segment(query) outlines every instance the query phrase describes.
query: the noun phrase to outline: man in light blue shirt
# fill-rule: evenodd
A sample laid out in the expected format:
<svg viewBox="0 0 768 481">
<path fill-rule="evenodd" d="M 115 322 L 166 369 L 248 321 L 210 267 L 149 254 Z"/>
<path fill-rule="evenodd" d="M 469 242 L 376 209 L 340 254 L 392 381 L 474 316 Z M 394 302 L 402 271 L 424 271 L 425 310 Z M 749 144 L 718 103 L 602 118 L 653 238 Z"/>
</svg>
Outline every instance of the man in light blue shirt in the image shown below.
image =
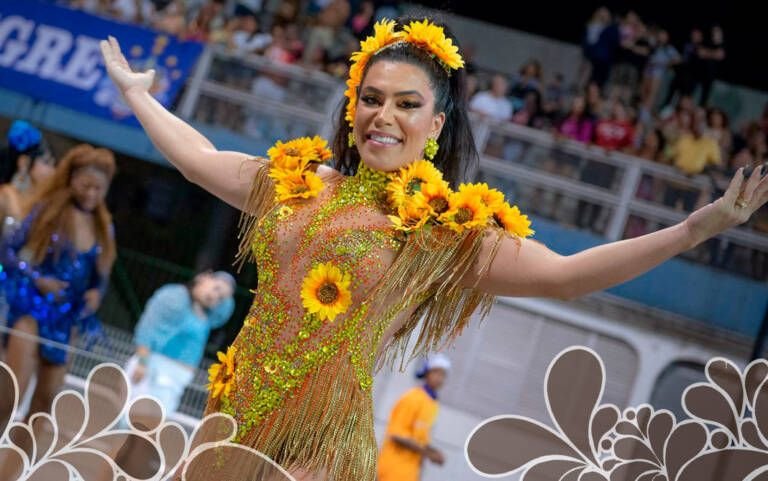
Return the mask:
<svg viewBox="0 0 768 481">
<path fill-rule="evenodd" d="M 185 388 L 192 380 L 202 358 L 210 331 L 225 324 L 234 310 L 235 279 L 226 271 L 199 273 L 187 284 L 167 284 L 158 289 L 148 301 L 135 330 L 136 353 L 127 364 L 126 371 L 131 381 L 133 398 L 140 395 L 150 395 L 159 399 L 167 414 L 175 411 L 178 407 Z"/>
</svg>

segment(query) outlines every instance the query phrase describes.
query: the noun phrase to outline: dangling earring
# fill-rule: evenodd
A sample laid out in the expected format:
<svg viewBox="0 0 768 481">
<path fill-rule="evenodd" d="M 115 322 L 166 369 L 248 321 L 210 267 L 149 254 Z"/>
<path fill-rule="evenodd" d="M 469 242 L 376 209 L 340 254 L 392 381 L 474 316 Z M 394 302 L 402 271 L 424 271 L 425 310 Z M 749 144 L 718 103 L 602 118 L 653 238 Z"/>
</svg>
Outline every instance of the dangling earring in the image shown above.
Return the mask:
<svg viewBox="0 0 768 481">
<path fill-rule="evenodd" d="M 28 172 L 23 172 L 19 171 L 12 177 L 11 183 L 18 191 L 23 192 L 27 191 L 31 186 L 31 180 Z"/>
<path fill-rule="evenodd" d="M 426 159 L 431 160 L 434 158 L 439 148 L 438 142 L 433 138 L 429 137 L 425 142 L 424 151 L 424 155 Z"/>
<path fill-rule="evenodd" d="M 350 148 L 354 146 L 355 146 L 355 137 L 353 132 L 351 130 L 348 134 L 348 145 Z"/>
</svg>

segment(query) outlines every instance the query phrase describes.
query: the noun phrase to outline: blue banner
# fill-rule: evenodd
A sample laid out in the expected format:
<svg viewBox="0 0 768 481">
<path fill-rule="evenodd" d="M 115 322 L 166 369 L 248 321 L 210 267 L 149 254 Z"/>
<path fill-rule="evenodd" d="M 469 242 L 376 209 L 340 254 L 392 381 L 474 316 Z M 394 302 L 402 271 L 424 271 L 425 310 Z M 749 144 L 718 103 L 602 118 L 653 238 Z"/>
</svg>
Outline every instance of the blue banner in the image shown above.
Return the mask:
<svg viewBox="0 0 768 481">
<path fill-rule="evenodd" d="M 28 0 L 0 0 L 0 87 L 19 92 L 37 99 L 59 104 L 82 112 L 132 124 L 137 122 L 107 75 L 100 53 L 99 41 L 111 35 L 117 38 L 126 57 L 134 69 L 142 70 L 156 69 L 155 82 L 150 92 L 167 108 L 175 99 L 203 49 L 203 45 L 197 42 L 181 42 L 173 37 L 134 25 L 121 23 L 75 10 Z"/>
</svg>

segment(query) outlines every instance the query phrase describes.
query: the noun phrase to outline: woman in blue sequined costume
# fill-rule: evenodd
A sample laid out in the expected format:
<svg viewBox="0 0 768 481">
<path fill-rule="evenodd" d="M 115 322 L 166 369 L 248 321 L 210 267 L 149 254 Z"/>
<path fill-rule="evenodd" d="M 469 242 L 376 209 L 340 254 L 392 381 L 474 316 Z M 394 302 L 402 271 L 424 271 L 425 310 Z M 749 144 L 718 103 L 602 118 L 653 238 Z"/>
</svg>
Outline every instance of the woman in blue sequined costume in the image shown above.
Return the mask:
<svg viewBox="0 0 768 481">
<path fill-rule="evenodd" d="M 25 392 L 32 374 L 37 372 L 37 385 L 31 402 L 29 414 L 49 410 L 52 401 L 63 381 L 67 368 L 67 352 L 61 346 L 43 343 L 39 345 L 30 335 L 65 345 L 70 344 L 75 328 L 85 335 L 96 333 L 99 328 L 95 315 L 105 292 L 108 276 L 116 255 L 111 216 L 105 204 L 105 197 L 115 171 L 115 159 L 110 151 L 82 144 L 67 152 L 49 182 L 38 195 L 29 214 L 9 239 L 4 242 L 0 255 L 4 275 L 0 282 L 9 303 L 8 324 L 16 331 L 7 337 L 7 362 L 17 377 L 20 394 Z"/>
</svg>

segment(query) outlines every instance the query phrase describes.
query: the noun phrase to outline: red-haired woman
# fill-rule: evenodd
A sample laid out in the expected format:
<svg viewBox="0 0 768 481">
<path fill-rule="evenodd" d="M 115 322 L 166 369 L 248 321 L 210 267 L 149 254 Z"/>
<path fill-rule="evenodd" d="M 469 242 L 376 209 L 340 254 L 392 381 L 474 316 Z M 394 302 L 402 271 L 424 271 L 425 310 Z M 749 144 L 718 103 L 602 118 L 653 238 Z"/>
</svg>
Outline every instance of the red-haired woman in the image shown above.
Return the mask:
<svg viewBox="0 0 768 481">
<path fill-rule="evenodd" d="M 88 334 L 99 329 L 94 314 L 99 307 L 116 254 L 111 217 L 105 203 L 105 197 L 115 171 L 115 160 L 111 151 L 82 144 L 71 149 L 60 162 L 54 174 L 38 194 L 29 215 L 25 218 L 21 226 L 3 246 L 0 255 L 7 276 L 2 282 L 9 301 L 8 325 L 16 330 L 8 338 L 6 361 L 17 377 L 20 393 L 24 393 L 33 373 L 37 371 L 37 383 L 28 414 L 49 410 L 52 401 L 63 381 L 67 368 L 67 352 L 60 345 L 69 345 L 75 327 Z M 37 343 L 29 334 L 58 344 Z"/>
</svg>

